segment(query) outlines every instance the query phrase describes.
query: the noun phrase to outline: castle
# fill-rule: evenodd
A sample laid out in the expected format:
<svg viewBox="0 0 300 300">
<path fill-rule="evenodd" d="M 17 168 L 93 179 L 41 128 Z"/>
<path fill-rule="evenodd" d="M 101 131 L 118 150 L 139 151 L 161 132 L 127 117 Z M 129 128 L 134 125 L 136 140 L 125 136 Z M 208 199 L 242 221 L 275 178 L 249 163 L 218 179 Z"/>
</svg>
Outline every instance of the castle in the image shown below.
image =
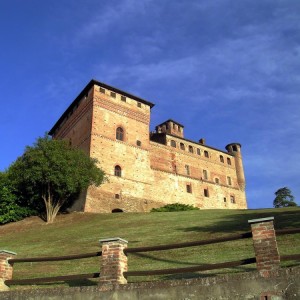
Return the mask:
<svg viewBox="0 0 300 300">
<path fill-rule="evenodd" d="M 151 110 L 154 104 L 134 95 L 95 80 L 91 80 L 58 120 L 49 133 L 54 139 L 66 139 L 74 146 L 84 149 L 90 156 L 98 159 L 100 165 L 109 179 L 99 187 L 92 186 L 82 193 L 73 206 L 73 210 L 89 212 L 146 212 L 155 207 L 160 207 L 166 204 L 179 202 L 205 209 L 219 208 L 230 209 L 246 209 L 245 180 L 241 152 L 241 145 L 237 143 L 232 143 L 226 146 L 226 152 L 207 145 L 203 139 L 196 142 L 184 138 L 184 126 L 171 119 L 157 126 L 155 132 L 149 132 Z"/>
</svg>

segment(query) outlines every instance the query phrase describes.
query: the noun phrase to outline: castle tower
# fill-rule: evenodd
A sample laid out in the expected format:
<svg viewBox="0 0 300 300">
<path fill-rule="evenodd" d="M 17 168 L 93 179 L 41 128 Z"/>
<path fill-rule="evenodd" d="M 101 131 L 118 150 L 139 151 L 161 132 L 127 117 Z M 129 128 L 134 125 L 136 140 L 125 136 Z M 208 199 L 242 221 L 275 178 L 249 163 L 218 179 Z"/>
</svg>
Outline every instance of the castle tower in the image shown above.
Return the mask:
<svg viewBox="0 0 300 300">
<path fill-rule="evenodd" d="M 231 143 L 226 146 L 226 150 L 229 151 L 227 152 L 233 155 L 235 159 L 236 170 L 237 178 L 239 186 L 242 191 L 245 191 L 245 178 L 243 165 L 242 161 L 241 148 L 241 144 L 237 143 Z"/>
<path fill-rule="evenodd" d="M 164 133 L 184 138 L 184 134 L 183 130 L 184 126 L 177 122 L 173 120 L 170 119 L 157 126 L 156 127 L 156 133 Z"/>
</svg>

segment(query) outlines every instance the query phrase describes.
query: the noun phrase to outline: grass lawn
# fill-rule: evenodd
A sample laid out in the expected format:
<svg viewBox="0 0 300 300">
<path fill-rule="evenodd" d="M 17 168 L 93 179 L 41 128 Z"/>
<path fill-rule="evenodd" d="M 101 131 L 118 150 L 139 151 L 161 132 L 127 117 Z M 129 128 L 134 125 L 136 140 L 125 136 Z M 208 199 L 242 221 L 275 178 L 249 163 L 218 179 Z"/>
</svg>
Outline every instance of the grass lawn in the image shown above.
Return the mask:
<svg viewBox="0 0 300 300">
<path fill-rule="evenodd" d="M 120 237 L 129 241 L 128 247 L 151 246 L 215 238 L 232 234 L 250 231 L 248 220 L 271 216 L 275 216 L 275 229 L 300 228 L 300 208 L 293 208 L 254 210 L 206 210 L 182 212 L 160 213 L 130 213 L 108 214 L 75 213 L 59 215 L 53 224 L 48 225 L 37 217 L 28 218 L 22 221 L 0 226 L 0 249 L 10 250 L 17 253 L 19 258 L 47 256 L 57 256 L 95 252 L 100 251 L 99 239 L 115 237 Z M 231 261 L 247 258 L 254 257 L 254 252 L 251 239 L 247 239 L 219 244 L 173 250 L 128 254 L 129 271 L 185 267 L 204 264 Z M 42 277 L 99 272 L 99 257 L 86 259 L 58 262 L 20 263 L 14 265 L 14 279 Z M 243 272 L 256 269 L 254 264 L 241 267 L 188 274 L 141 277 L 129 277 L 127 281 L 145 281 L 161 279 L 188 278 L 203 276 L 210 276 L 226 272 Z M 283 255 L 300 253 L 300 234 L 280 236 L 277 238 L 280 254 Z M 87 285 L 96 284 L 96 280 L 82 280 L 58 284 L 66 286 Z M 299 264 L 299 262 L 292 261 L 283 263 L 286 267 Z M 12 286 L 13 290 L 21 286 Z M 54 285 L 43 284 L 42 287 Z"/>
</svg>

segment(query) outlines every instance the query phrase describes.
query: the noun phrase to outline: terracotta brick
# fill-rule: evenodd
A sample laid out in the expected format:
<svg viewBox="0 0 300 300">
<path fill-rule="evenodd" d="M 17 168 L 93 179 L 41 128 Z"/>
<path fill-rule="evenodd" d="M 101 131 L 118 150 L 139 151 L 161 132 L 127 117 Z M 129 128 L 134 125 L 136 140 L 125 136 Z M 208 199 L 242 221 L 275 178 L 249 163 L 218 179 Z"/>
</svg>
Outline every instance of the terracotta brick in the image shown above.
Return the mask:
<svg viewBox="0 0 300 300">
<path fill-rule="evenodd" d="M 13 272 L 13 268 L 12 264 L 10 264 L 9 265 L 8 260 L 14 258 L 16 254 L 15 253 L 3 250 L 0 250 L 0 291 L 9 289 L 5 284 L 5 280 L 9 280 L 12 279 Z"/>
<path fill-rule="evenodd" d="M 255 220 L 250 220 L 249 222 L 251 225 L 253 239 L 253 243 L 256 257 L 256 262 L 257 268 L 260 273 L 261 277 L 268 277 L 279 268 L 280 264 L 280 259 L 276 239 L 274 228 L 273 221 L 267 221 L 273 218 L 265 218 L 267 219 Z"/>
<path fill-rule="evenodd" d="M 105 172 L 109 180 L 99 187 L 91 187 L 80 195 L 71 210 L 106 213 L 117 209 L 127 212 L 146 212 L 166 204 L 179 202 L 205 209 L 215 208 L 234 209 L 247 209 L 245 190 L 245 180 L 240 146 L 238 143 L 226 145 L 227 152 L 193 141 L 184 138 L 183 128 L 176 122 L 170 120 L 159 126 L 154 134 L 149 132 L 151 112 L 151 104 L 134 96 L 126 95 L 126 102 L 121 100 L 122 93 L 117 91 L 115 99 L 110 93 L 116 89 L 105 87 L 105 94 L 99 91 L 100 82 L 87 86 L 73 104 L 74 108 L 68 110 L 64 116 L 51 130 L 53 137 L 70 141 L 74 146 L 84 149 L 89 155 L 98 159 L 99 165 Z M 123 141 L 116 140 L 116 130 L 120 126 L 124 131 L 124 137 Z M 114 176 L 114 169 L 117 164 L 122 170 L 122 177 Z M 206 180 L 203 176 L 203 170 L 207 170 L 208 176 Z M 208 189 L 209 197 L 205 197 L 203 189 Z M 191 193 L 187 193 L 187 184 L 191 185 Z M 176 148 L 171 146 L 171 141 L 176 142 Z M 193 153 L 189 152 L 189 146 L 193 146 Z M 209 158 L 205 157 L 204 151 L 208 151 Z M 220 162 L 220 155 L 224 157 L 224 162 Z M 181 142 L 185 147 L 184 151 L 180 147 Z M 231 185 L 228 184 L 228 177 L 231 177 Z M 235 198 L 232 204 L 231 195 Z M 228 158 L 232 164 L 226 163 Z M 185 167 L 189 165 L 189 173 Z M 214 182 L 218 177 L 219 183 Z M 200 156 L 196 153 L 200 149 Z"/>
<path fill-rule="evenodd" d="M 123 274 L 127 269 L 127 258 L 124 253 L 124 249 L 127 248 L 127 241 L 117 238 L 113 239 L 101 240 L 102 248 L 102 253 L 106 253 L 108 255 L 102 255 L 100 259 L 100 277 L 99 284 L 103 284 L 103 283 L 108 281 L 111 283 L 125 284 L 128 281 L 124 278 Z"/>
</svg>

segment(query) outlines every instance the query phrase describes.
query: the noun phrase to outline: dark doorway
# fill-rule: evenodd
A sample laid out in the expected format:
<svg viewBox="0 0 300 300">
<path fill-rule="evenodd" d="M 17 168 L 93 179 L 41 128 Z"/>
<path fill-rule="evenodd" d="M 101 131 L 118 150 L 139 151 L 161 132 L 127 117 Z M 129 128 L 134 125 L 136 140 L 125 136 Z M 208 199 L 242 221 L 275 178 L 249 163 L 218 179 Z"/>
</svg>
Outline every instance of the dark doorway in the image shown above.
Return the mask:
<svg viewBox="0 0 300 300">
<path fill-rule="evenodd" d="M 116 208 L 118 209 L 114 209 L 113 208 L 112 213 L 122 213 L 123 211 L 124 210 L 120 209 Z"/>
</svg>

